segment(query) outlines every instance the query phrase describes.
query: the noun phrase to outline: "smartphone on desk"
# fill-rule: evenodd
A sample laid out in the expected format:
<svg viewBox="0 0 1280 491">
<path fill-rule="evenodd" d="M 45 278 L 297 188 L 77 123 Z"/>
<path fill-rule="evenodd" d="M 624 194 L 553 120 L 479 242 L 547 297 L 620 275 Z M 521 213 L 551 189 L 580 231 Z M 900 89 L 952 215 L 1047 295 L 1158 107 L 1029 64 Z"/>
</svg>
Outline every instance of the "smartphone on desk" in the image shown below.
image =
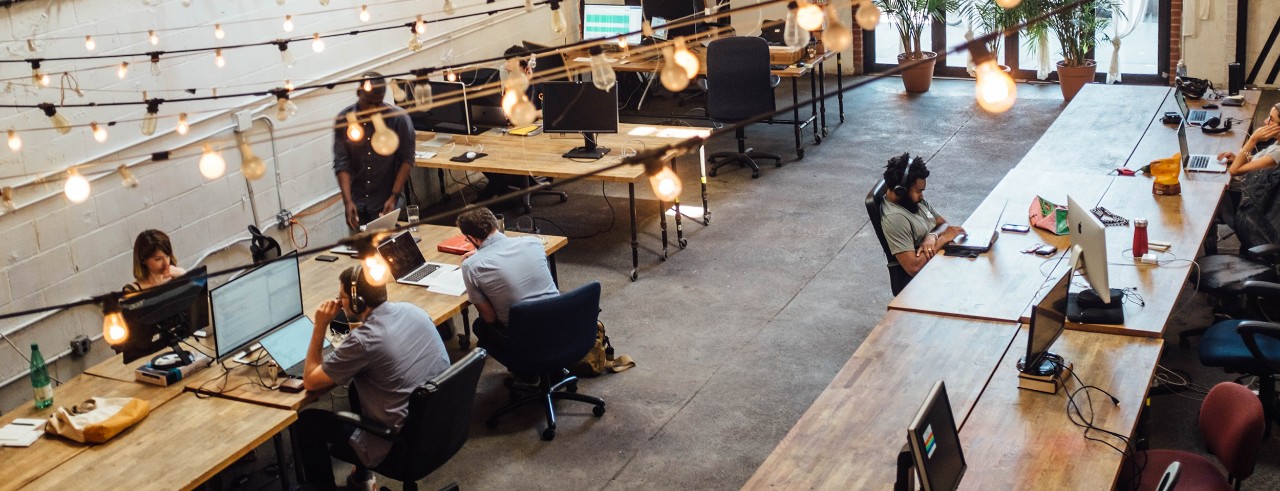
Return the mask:
<svg viewBox="0 0 1280 491">
<path fill-rule="evenodd" d="M 1006 232 L 1019 233 L 1027 233 L 1030 231 L 1030 227 L 1026 225 L 1012 224 L 1005 224 L 1001 226 L 1001 230 Z"/>
</svg>

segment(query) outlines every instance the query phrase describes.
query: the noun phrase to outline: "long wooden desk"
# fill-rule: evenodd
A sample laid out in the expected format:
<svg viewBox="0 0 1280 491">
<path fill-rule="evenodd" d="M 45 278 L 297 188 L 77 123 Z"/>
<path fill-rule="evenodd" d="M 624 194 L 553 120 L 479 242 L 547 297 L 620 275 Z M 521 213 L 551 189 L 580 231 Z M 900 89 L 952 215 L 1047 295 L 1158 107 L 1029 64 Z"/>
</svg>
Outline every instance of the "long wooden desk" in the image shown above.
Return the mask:
<svg viewBox="0 0 1280 491">
<path fill-rule="evenodd" d="M 692 136 L 706 136 L 710 130 L 700 128 L 620 124 L 618 134 L 597 134 L 600 146 L 611 148 L 611 153 L 596 161 L 567 160 L 561 155 L 582 143 L 582 137 L 563 138 L 544 133 L 530 137 L 505 135 L 494 130 L 481 135 L 468 136 L 462 135 L 452 136 L 456 149 L 445 149 L 429 159 L 417 158 L 417 167 L 560 178 L 574 177 L 597 171 L 616 163 L 624 148 L 656 146 Z M 631 281 L 638 279 L 638 235 L 635 190 L 636 183 L 647 181 L 644 167 L 636 165 L 615 168 L 589 176 L 585 179 L 626 183 L 628 187 L 632 260 Z M 464 147 L 483 145 L 483 152 L 489 155 L 469 163 L 450 161 L 451 157 L 464 153 Z M 668 253 L 665 210 L 660 208 L 658 214 L 661 221 L 663 249 L 660 259 L 666 260 Z M 681 248 L 685 247 L 677 201 L 676 223 L 678 244 Z M 704 217 L 706 223 L 707 197 L 704 177 L 701 181 Z M 419 134 L 419 140 L 428 139 L 426 134 Z M 444 181 L 442 177 L 441 184 L 443 193 Z"/>
<path fill-rule="evenodd" d="M 1018 330 L 1017 323 L 983 321 L 906 312 L 890 311 L 745 485 L 744 489 L 848 489 L 885 488 L 893 485 L 897 454 L 906 441 L 906 428 L 936 381 L 945 380 L 954 413 L 960 422 L 978 400 L 994 369 L 1000 363 Z"/>
<path fill-rule="evenodd" d="M 1169 87 L 1087 84 L 1083 88 L 1020 162 L 1017 167 L 1024 169 L 1095 174 L 1106 174 L 1125 166 L 1134 150 L 1142 139 L 1153 119 L 1158 123 L 1165 99 L 1171 99 Z"/>
</svg>

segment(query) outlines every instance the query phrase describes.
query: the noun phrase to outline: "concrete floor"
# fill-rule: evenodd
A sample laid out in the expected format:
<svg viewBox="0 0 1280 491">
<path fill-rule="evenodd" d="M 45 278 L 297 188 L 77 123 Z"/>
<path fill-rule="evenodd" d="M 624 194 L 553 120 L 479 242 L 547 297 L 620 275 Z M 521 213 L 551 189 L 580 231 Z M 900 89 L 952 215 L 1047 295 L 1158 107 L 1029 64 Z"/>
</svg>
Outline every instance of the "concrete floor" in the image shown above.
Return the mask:
<svg viewBox="0 0 1280 491">
<path fill-rule="evenodd" d="M 586 405 L 559 403 L 559 434 L 553 442 L 540 441 L 541 415 L 535 408 L 507 417 L 495 431 L 483 427 L 485 417 L 508 400 L 500 382 L 506 371 L 491 361 L 480 383 L 469 443 L 448 463 L 420 483 L 424 489 L 438 489 L 453 481 L 468 489 L 735 489 L 745 482 L 847 360 L 884 313 L 890 294 L 882 256 L 861 201 L 889 157 L 906 151 L 927 156 L 932 173 L 926 195 L 936 209 L 960 223 L 1021 158 L 1064 107 L 1057 86 L 1019 85 L 1019 103 L 1005 115 L 987 116 L 974 105 L 972 81 L 937 80 L 929 93 L 907 97 L 895 77 L 852 91 L 846 101 L 847 123 L 838 125 L 832 98 L 830 136 L 815 147 L 806 131 L 806 158 L 795 160 L 790 127 L 758 125 L 748 129 L 749 145 L 785 156 L 783 168 L 766 167 L 759 179 L 750 179 L 750 171 L 727 168 L 709 182 L 711 226 L 685 221 L 688 249 L 674 247 L 666 262 L 659 260 L 658 204 L 646 186 L 639 186 L 641 222 L 640 280 L 631 283 L 625 185 L 586 182 L 569 186 L 570 203 L 539 197 L 532 215 L 543 232 L 577 237 L 558 256 L 561 287 L 568 290 L 591 280 L 603 283 L 602 318 L 619 353 L 630 354 L 639 365 L 631 371 L 582 381 L 581 392 L 605 398 L 608 414 L 595 419 Z M 1196 451 L 1195 401 L 1173 395 L 1153 398 L 1153 443 Z M 225 483 L 255 489 L 278 486 L 260 469 L 274 460 L 266 444 L 257 463 L 235 465 L 225 473 Z M 1274 438 L 1256 476 L 1245 488 L 1274 488 L 1280 472 Z M 687 203 L 697 205 L 697 165 L 688 159 L 680 163 Z M 1170 327 L 1171 335 L 1208 317 L 1201 299 Z M 1195 365 L 1193 347 L 1172 357 L 1180 365 Z M 731 149 L 733 140 L 714 141 L 711 150 Z M 654 105 L 687 112 L 662 99 Z M 516 221 L 515 210 L 505 210 L 510 225 Z M 784 83 L 778 100 L 790 100 Z M 1211 380 L 1198 375 L 1196 382 L 1209 385 Z M 451 344 L 451 356 L 462 354 Z"/>
</svg>

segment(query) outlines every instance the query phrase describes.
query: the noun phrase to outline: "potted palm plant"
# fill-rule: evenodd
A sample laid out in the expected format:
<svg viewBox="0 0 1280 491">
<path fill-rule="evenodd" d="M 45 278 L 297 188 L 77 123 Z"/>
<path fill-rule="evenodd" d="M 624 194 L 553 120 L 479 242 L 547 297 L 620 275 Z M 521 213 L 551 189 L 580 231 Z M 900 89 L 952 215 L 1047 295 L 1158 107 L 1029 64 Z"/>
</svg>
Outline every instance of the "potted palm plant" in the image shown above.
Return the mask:
<svg viewBox="0 0 1280 491">
<path fill-rule="evenodd" d="M 904 50 L 898 57 L 899 66 L 925 61 L 901 73 L 905 89 L 910 93 L 918 93 L 927 91 L 931 84 L 937 53 L 923 50 L 921 38 L 925 30 L 930 28 L 933 20 L 944 21 L 947 12 L 958 8 L 961 0 L 874 0 L 876 5 L 888 16 L 892 17 Z"/>
<path fill-rule="evenodd" d="M 1039 40 L 1048 36 L 1049 29 L 1054 32 L 1059 43 L 1062 60 L 1057 63 L 1057 70 L 1064 99 L 1069 102 L 1085 84 L 1094 81 L 1097 67 L 1096 61 L 1089 58 L 1101 34 L 1104 41 L 1110 41 L 1105 31 L 1114 15 L 1124 15 L 1115 0 L 1093 0 L 1073 8 L 1067 9 L 1049 17 L 1047 21 L 1028 27 L 1029 42 L 1037 44 Z M 1071 4 L 1072 0 L 1027 0 L 1027 12 L 1047 12 Z"/>
<path fill-rule="evenodd" d="M 998 5 L 995 0 L 971 0 L 965 2 L 958 12 L 964 17 L 969 19 L 980 37 L 995 32 L 1003 32 L 1018 25 L 1023 19 L 1024 3 L 1012 9 L 1007 9 Z M 1005 36 L 1001 35 L 985 43 L 988 51 L 999 60 L 1004 60 L 1000 56 L 1000 52 L 1005 40 Z M 1007 65 L 999 64 L 1007 72 L 1011 71 Z"/>
</svg>

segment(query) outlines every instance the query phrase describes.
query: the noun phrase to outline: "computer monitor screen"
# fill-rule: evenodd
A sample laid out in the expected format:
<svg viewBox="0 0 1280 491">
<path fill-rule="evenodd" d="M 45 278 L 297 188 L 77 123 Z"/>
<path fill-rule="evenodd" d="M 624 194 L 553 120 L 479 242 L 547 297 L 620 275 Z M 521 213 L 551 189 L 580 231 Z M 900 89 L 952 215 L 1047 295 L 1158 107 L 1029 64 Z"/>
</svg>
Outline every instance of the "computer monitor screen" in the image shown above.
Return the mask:
<svg viewBox="0 0 1280 491">
<path fill-rule="evenodd" d="M 1064 275 L 1038 304 L 1033 306 L 1031 320 L 1029 324 L 1027 352 L 1019 367 L 1022 372 L 1037 375 L 1055 374 L 1056 368 L 1046 357 L 1050 349 L 1065 327 L 1065 318 L 1066 304 L 1070 282 L 1070 275 Z"/>
<path fill-rule="evenodd" d="M 470 134 L 470 121 L 466 97 L 463 84 L 459 82 L 435 81 L 418 81 L 406 82 L 409 86 L 406 92 L 410 93 L 413 85 L 425 85 L 430 91 L 432 104 L 410 109 L 410 116 L 413 122 L 415 130 L 462 134 Z"/>
<path fill-rule="evenodd" d="M 210 294 L 213 314 L 214 333 L 217 358 L 221 360 L 233 356 L 245 346 L 280 325 L 302 315 L 302 302 L 297 254 L 292 255 L 258 267 L 212 290 Z"/>
<path fill-rule="evenodd" d="M 652 27 L 657 28 L 654 18 L 661 18 L 668 22 L 675 22 L 691 16 L 703 13 L 708 3 L 714 5 L 715 3 L 702 0 L 644 0 L 643 4 L 644 16 L 650 19 Z M 704 24 L 697 23 L 692 25 L 671 29 L 669 35 L 673 37 L 690 35 L 705 30 Z M 715 21 L 721 23 L 728 24 L 729 20 L 726 16 Z"/>
<path fill-rule="evenodd" d="M 1068 219 L 1072 267 L 1086 280 L 1102 303 L 1109 304 L 1112 300 L 1109 285 L 1105 228 L 1101 221 L 1087 208 L 1080 205 L 1068 196 Z"/>
<path fill-rule="evenodd" d="M 121 312 L 129 331 L 127 339 L 121 343 L 111 347 L 116 351 L 123 354 L 124 362 L 128 363 L 161 350 L 164 346 L 176 347 L 179 341 L 189 336 L 195 331 L 209 325 L 208 307 L 207 268 L 201 266 L 161 286 L 124 296 L 121 302 Z"/>
<path fill-rule="evenodd" d="M 658 16 L 653 16 L 650 21 L 654 39 L 664 41 L 668 39 L 668 30 L 665 26 L 667 21 L 664 17 Z"/>
<path fill-rule="evenodd" d="M 549 82 L 542 84 L 543 96 L 543 124 L 545 133 L 564 133 L 581 132 L 584 137 L 584 146 L 576 148 L 563 155 L 567 159 L 599 159 L 609 152 L 609 149 L 597 146 L 596 133 L 618 133 L 618 124 L 617 85 L 604 92 L 590 83 L 566 82 Z"/>
<path fill-rule="evenodd" d="M 626 37 L 627 43 L 633 46 L 639 45 L 641 41 L 640 31 L 643 18 L 643 8 L 638 5 L 611 5 L 587 3 L 583 5 L 582 39 L 610 38 L 629 33 L 634 33 Z"/>
<path fill-rule="evenodd" d="M 967 468 L 958 436 L 958 431 L 943 381 L 937 381 L 908 429 L 908 438 L 918 475 L 924 491 L 947 491 L 957 489 L 961 479 Z"/>
<path fill-rule="evenodd" d="M 488 68 L 478 68 L 457 73 L 457 80 L 466 86 L 470 121 L 473 126 L 490 127 L 499 127 L 506 126 L 507 122 L 506 117 L 501 108 L 502 93 L 501 88 L 501 73 L 498 69 Z"/>
</svg>

